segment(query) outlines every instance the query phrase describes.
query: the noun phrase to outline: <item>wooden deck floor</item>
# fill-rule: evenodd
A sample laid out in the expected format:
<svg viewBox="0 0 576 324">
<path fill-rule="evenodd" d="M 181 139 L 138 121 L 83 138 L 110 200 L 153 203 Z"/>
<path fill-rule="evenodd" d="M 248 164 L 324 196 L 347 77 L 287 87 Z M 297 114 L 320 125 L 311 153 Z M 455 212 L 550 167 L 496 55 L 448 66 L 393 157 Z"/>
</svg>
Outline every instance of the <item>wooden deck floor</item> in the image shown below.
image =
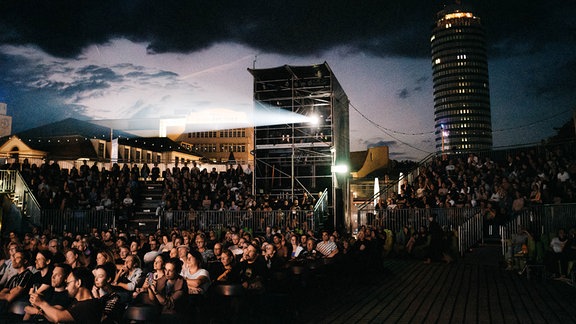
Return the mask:
<svg viewBox="0 0 576 324">
<path fill-rule="evenodd" d="M 301 304 L 298 321 L 312 323 L 576 323 L 576 288 L 564 282 L 549 279 L 535 278 L 527 279 L 525 275 L 521 276 L 517 273 L 503 270 L 495 260 L 487 260 L 488 256 L 478 253 L 450 265 L 441 263 L 425 264 L 421 261 L 392 259 L 385 260 L 383 270 L 363 277 L 351 273 L 339 278 L 337 274 L 328 285 L 314 289 L 313 295 L 308 296 L 309 301 Z"/>
</svg>

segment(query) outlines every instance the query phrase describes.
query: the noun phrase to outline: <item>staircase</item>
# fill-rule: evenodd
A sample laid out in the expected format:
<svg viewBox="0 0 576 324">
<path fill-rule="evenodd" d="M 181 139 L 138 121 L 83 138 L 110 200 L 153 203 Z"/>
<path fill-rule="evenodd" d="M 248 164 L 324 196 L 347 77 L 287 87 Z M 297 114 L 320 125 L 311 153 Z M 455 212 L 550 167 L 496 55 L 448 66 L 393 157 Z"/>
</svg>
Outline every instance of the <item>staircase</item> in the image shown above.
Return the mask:
<svg viewBox="0 0 576 324">
<path fill-rule="evenodd" d="M 156 210 L 161 201 L 163 193 L 163 186 L 162 182 L 155 182 L 149 181 L 145 183 L 141 181 L 141 188 L 139 197 L 134 208 L 134 212 L 132 217 L 129 221 L 129 225 L 133 227 L 138 227 L 147 231 L 156 229 L 158 222 L 158 217 L 156 214 Z"/>
</svg>

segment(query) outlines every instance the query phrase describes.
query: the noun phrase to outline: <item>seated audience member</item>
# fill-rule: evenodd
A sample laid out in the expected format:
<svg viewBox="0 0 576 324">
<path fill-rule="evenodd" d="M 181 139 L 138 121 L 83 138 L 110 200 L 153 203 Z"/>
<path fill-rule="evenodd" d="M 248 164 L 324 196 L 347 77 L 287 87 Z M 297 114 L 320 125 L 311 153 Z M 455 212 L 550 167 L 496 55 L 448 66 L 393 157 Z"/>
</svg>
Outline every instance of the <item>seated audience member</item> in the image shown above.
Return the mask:
<svg viewBox="0 0 576 324">
<path fill-rule="evenodd" d="M 240 279 L 243 287 L 249 292 L 253 294 L 262 294 L 265 290 L 265 283 L 268 277 L 268 270 L 257 245 L 249 243 L 242 261 L 239 267 Z"/>
<path fill-rule="evenodd" d="M 80 252 L 77 248 L 72 248 L 66 252 L 65 255 L 66 259 L 66 263 L 72 267 L 73 269 L 79 267 L 80 267 L 80 263 L 79 258 Z"/>
<path fill-rule="evenodd" d="M 51 283 L 52 271 L 52 263 L 51 265 L 52 254 L 47 250 L 43 250 L 36 252 L 35 261 L 35 267 L 36 273 L 33 274 L 32 279 L 32 285 L 37 287 L 37 292 L 41 293 L 50 287 Z"/>
<path fill-rule="evenodd" d="M 210 276 L 208 271 L 202 267 L 203 263 L 203 259 L 201 253 L 194 250 L 188 253 L 186 261 L 183 266 L 182 275 L 184 279 L 186 279 L 189 294 L 204 294 L 208 289 L 210 285 Z"/>
<path fill-rule="evenodd" d="M 53 264 L 60 263 L 64 263 L 65 261 L 65 256 L 61 249 L 58 239 L 52 239 L 48 241 L 48 249 L 52 254 L 52 262 Z"/>
<path fill-rule="evenodd" d="M 136 298 L 138 294 L 143 293 L 141 292 L 147 293 L 148 288 L 152 283 L 165 275 L 164 270 L 165 262 L 162 254 L 156 256 L 153 262 L 153 269 L 146 274 L 142 287 L 138 288 L 134 291 L 133 297 Z"/>
<path fill-rule="evenodd" d="M 559 229 L 556 237 L 552 238 L 550 242 L 550 250 L 546 254 L 546 265 L 548 270 L 554 277 L 558 277 L 564 275 L 561 271 L 561 267 L 560 262 L 564 248 L 568 239 L 564 229 Z"/>
<path fill-rule="evenodd" d="M 52 273 L 50 287 L 43 292 L 42 295 L 45 301 L 52 306 L 59 309 L 65 309 L 69 307 L 73 301 L 72 297 L 70 297 L 66 288 L 66 281 L 72 269 L 68 264 L 62 263 L 58 263 L 53 267 Z M 23 319 L 26 321 L 32 320 L 43 321 L 45 320 L 43 314 L 39 308 L 31 306 L 25 306 L 25 314 Z M 35 293 L 31 289 L 30 294 Z"/>
<path fill-rule="evenodd" d="M 182 262 L 177 258 L 170 258 L 165 265 L 165 275 L 157 280 L 155 280 L 148 286 L 147 295 L 143 299 L 144 303 L 157 306 L 161 309 L 161 314 L 175 315 L 181 313 L 186 303 L 186 298 L 188 295 L 188 289 L 186 281 L 180 274 L 182 270 Z"/>
<path fill-rule="evenodd" d="M 12 266 L 16 270 L 16 274 L 9 279 L 5 287 L 0 292 L 0 301 L 2 301 L 3 306 L 16 300 L 25 299 L 32 285 L 32 272 L 28 268 L 28 259 L 24 251 L 17 251 L 13 256 Z"/>
<path fill-rule="evenodd" d="M 188 252 L 189 254 L 190 249 L 188 245 L 178 245 L 180 246 L 176 247 L 177 251 L 177 257 L 185 264 L 187 258 Z"/>
<path fill-rule="evenodd" d="M 149 269 L 149 264 L 152 264 L 157 256 L 160 254 L 159 247 L 157 239 L 153 236 L 151 236 L 149 240 L 149 246 L 150 250 L 144 254 L 143 259 L 144 264 L 147 269 Z"/>
<path fill-rule="evenodd" d="M 131 254 L 130 253 L 129 247 L 125 246 L 121 246 L 118 251 L 118 256 L 114 261 L 118 270 L 119 270 L 124 266 L 127 256 Z"/>
<path fill-rule="evenodd" d="M 231 236 L 231 245 L 227 248 L 232 251 L 234 255 L 238 258 L 243 254 L 243 250 L 241 246 L 240 245 L 240 237 L 237 233 L 233 233 Z"/>
<path fill-rule="evenodd" d="M 233 284 L 240 283 L 239 270 L 237 265 L 235 256 L 231 250 L 224 250 L 221 255 L 220 262 L 214 262 L 210 270 L 210 277 L 213 278 L 213 284 Z"/>
<path fill-rule="evenodd" d="M 201 234 L 196 235 L 195 242 L 196 246 L 196 250 L 200 252 L 202 256 L 204 264 L 210 260 L 214 259 L 214 254 L 213 250 L 208 248 L 206 245 L 206 239 L 204 234 L 200 233 Z"/>
<path fill-rule="evenodd" d="M 428 243 L 428 233 L 425 227 L 421 225 L 418 232 L 410 238 L 407 244 L 406 249 L 407 253 L 411 255 L 415 255 L 416 257 L 423 258 L 425 253 L 424 249 Z"/>
<path fill-rule="evenodd" d="M 96 256 L 96 265 L 103 265 L 107 263 L 110 263 L 115 264 L 115 261 L 113 256 L 111 252 L 107 250 L 102 250 L 98 252 Z"/>
<path fill-rule="evenodd" d="M 300 244 L 297 236 L 295 235 L 291 235 L 290 238 L 291 249 L 290 250 L 290 259 L 296 259 L 298 258 L 300 254 L 304 249 Z"/>
<path fill-rule="evenodd" d="M 508 248 L 508 251 L 506 251 L 506 257 L 508 264 L 507 270 L 518 270 L 522 268 L 522 264 L 514 264 L 517 259 L 513 258 L 516 256 L 525 254 L 527 247 L 528 241 L 531 236 L 525 227 L 518 226 L 518 232 L 511 237 Z"/>
<path fill-rule="evenodd" d="M 140 267 L 140 261 L 138 257 L 134 255 L 127 255 L 124 265 L 117 273 L 112 285 L 120 288 L 125 291 L 132 292 L 138 287 L 139 282 L 142 275 L 142 270 Z"/>
<path fill-rule="evenodd" d="M 220 261 L 221 256 L 224 250 L 223 247 L 222 243 L 218 243 L 220 242 L 216 243 L 215 243 L 213 247 L 213 258 L 212 258 L 207 261 L 210 262 Z"/>
<path fill-rule="evenodd" d="M 306 247 L 300 254 L 300 255 L 299 259 L 307 261 L 311 261 L 316 259 L 320 256 L 319 255 L 316 250 L 316 244 L 315 240 L 311 237 L 307 239 L 306 243 Z"/>
<path fill-rule="evenodd" d="M 332 258 L 338 254 L 338 248 L 335 242 L 330 240 L 330 237 L 328 232 L 323 230 L 322 235 L 322 241 L 319 242 L 316 246 L 316 251 L 317 251 L 325 258 Z"/>
<path fill-rule="evenodd" d="M 50 305 L 41 294 L 35 293 L 30 293 L 30 303 L 35 307 L 40 308 L 40 313 L 44 315 L 48 321 L 55 323 L 70 322 L 95 324 L 100 322 L 102 313 L 101 310 L 100 302 L 92 296 L 91 292 L 94 281 L 93 273 L 86 268 L 78 267 L 80 268 L 74 268 L 68 276 L 66 282 L 66 289 L 70 297 L 74 298 L 77 301 L 67 308 L 63 309 Z"/>
<path fill-rule="evenodd" d="M 8 245 L 8 258 L 4 262 L 5 267 L 4 272 L 0 280 L 0 288 L 5 287 L 7 283 L 10 278 L 17 274 L 17 270 L 13 266 L 14 256 L 17 251 L 22 250 L 19 243 L 15 242 L 16 241 L 11 241 Z"/>
<path fill-rule="evenodd" d="M 568 267 L 570 262 L 576 263 L 576 228 L 570 228 L 568 235 L 568 239 L 565 245 L 562 253 L 561 264 L 561 273 L 567 275 L 569 271 Z M 576 267 L 576 265 L 572 266 Z M 571 270 L 574 271 L 574 269 Z"/>
<path fill-rule="evenodd" d="M 276 245 L 272 244 L 265 243 L 264 254 L 263 254 L 265 262 L 267 269 L 271 272 L 276 272 L 281 271 L 285 264 L 285 260 L 282 258 L 277 254 Z"/>
<path fill-rule="evenodd" d="M 101 323 L 119 323 L 122 319 L 124 308 L 121 302 L 121 297 L 114 289 L 111 284 L 116 272 L 116 268 L 114 264 L 110 262 L 108 262 L 103 265 L 97 265 L 94 270 L 94 285 L 92 291 L 93 297 L 99 299 L 102 307 Z"/>
</svg>

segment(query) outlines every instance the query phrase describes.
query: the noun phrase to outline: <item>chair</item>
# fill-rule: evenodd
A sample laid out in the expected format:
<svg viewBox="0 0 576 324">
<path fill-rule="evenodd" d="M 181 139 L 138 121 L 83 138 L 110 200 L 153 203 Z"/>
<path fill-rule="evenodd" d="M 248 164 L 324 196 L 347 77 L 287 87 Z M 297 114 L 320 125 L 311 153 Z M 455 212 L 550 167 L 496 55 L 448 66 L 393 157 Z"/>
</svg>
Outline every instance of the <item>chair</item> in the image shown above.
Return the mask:
<svg viewBox="0 0 576 324">
<path fill-rule="evenodd" d="M 129 306 L 126 310 L 123 318 L 129 322 L 131 322 L 155 323 L 159 316 L 159 311 L 156 307 L 149 305 L 140 305 L 138 306 Z"/>
<path fill-rule="evenodd" d="M 219 285 L 215 285 L 211 286 L 209 291 L 211 299 L 211 303 L 212 309 L 210 313 L 219 319 L 226 321 L 236 321 L 242 308 L 243 297 L 245 296 L 245 291 L 241 284 L 223 284 Z M 231 312 L 222 311 L 222 309 L 229 309 Z"/>
</svg>

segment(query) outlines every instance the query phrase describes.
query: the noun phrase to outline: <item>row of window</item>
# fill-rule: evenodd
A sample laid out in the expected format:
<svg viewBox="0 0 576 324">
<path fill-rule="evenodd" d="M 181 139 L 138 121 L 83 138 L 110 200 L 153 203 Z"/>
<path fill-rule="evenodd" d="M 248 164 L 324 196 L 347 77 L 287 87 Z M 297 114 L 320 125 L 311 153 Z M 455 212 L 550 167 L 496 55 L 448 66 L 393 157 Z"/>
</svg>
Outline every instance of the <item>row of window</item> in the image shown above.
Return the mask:
<svg viewBox="0 0 576 324">
<path fill-rule="evenodd" d="M 237 129 L 230 129 L 219 131 L 194 132 L 188 132 L 188 138 L 219 138 L 217 137 L 224 138 L 246 138 L 246 128 L 239 128 Z"/>
<path fill-rule="evenodd" d="M 448 70 L 448 69 L 452 70 L 457 69 L 460 71 L 461 67 L 482 67 L 486 69 L 487 69 L 487 63 L 484 61 L 462 61 L 458 62 L 454 62 L 444 63 L 434 64 L 433 68 L 435 72 L 441 70 Z"/>
<path fill-rule="evenodd" d="M 246 144 L 229 144 L 231 143 L 223 144 L 219 144 L 219 151 L 218 148 L 218 144 L 204 143 L 202 144 L 184 144 L 182 145 L 196 152 L 205 153 L 229 152 L 242 152 L 242 153 L 246 152 Z"/>
<path fill-rule="evenodd" d="M 124 146 L 124 148 L 118 152 L 118 159 L 122 161 L 135 161 L 148 162 L 152 163 L 155 162 L 160 163 L 161 159 L 161 154 L 157 153 L 154 155 L 155 159 L 153 161 L 153 152 L 149 151 L 145 151 L 145 156 L 143 156 L 141 149 L 133 149 L 129 147 Z M 98 142 L 98 156 L 105 159 L 105 142 Z"/>
<path fill-rule="evenodd" d="M 488 74 L 486 70 L 482 71 L 479 69 L 466 69 L 465 73 L 459 71 L 456 73 L 453 71 L 443 71 L 440 73 L 434 74 L 432 81 L 436 85 L 447 83 L 448 84 L 455 82 L 459 82 L 463 80 L 470 81 L 475 81 L 488 82 Z"/>
<path fill-rule="evenodd" d="M 483 110 L 475 110 L 473 111 L 464 109 L 462 110 L 457 110 L 435 111 L 435 119 L 444 118 L 456 117 L 459 119 L 457 120 L 468 121 L 490 122 L 491 118 L 490 117 L 490 110 L 481 111 Z"/>
<path fill-rule="evenodd" d="M 450 136 L 453 137 L 457 136 L 478 135 L 483 134 L 482 129 L 487 135 L 491 130 L 491 125 L 484 123 L 467 123 L 447 122 L 449 123 L 440 124 L 444 127 L 444 131 Z M 470 130 L 479 130 L 480 132 L 475 131 L 469 133 Z M 438 124 L 436 129 L 441 129 Z M 452 133 L 449 132 L 452 130 Z"/>
<path fill-rule="evenodd" d="M 482 88 L 488 88 L 488 84 L 485 82 L 444 82 L 446 83 L 436 84 L 434 85 L 434 89 L 435 91 L 439 91 L 449 89 L 471 88 L 477 89 Z"/>
<path fill-rule="evenodd" d="M 445 104 L 454 103 L 472 102 L 476 103 L 489 105 L 490 103 L 489 96 L 470 96 L 465 95 L 461 96 L 451 96 L 439 98 L 438 97 L 434 98 L 434 107 L 437 109 L 444 106 Z"/>
<path fill-rule="evenodd" d="M 490 92 L 486 89 L 455 89 L 453 90 L 439 91 L 434 93 L 435 98 L 439 98 L 446 97 L 463 95 L 470 94 L 475 94 L 478 96 L 484 96 L 488 97 Z"/>
<path fill-rule="evenodd" d="M 465 68 L 460 68 L 456 70 L 435 70 L 433 73 L 433 82 L 435 82 L 445 76 L 458 76 L 462 77 L 462 75 L 467 76 L 471 74 L 478 75 L 483 77 L 488 78 L 487 71 L 487 67 L 483 68 L 484 69 L 467 67 Z"/>
<path fill-rule="evenodd" d="M 469 42 L 472 44 L 484 44 L 485 38 L 482 32 L 478 31 L 473 33 L 465 33 L 455 34 L 450 32 L 444 33 L 437 33 L 435 39 L 431 45 L 433 49 L 442 45 L 442 44 L 454 42 Z"/>
</svg>

